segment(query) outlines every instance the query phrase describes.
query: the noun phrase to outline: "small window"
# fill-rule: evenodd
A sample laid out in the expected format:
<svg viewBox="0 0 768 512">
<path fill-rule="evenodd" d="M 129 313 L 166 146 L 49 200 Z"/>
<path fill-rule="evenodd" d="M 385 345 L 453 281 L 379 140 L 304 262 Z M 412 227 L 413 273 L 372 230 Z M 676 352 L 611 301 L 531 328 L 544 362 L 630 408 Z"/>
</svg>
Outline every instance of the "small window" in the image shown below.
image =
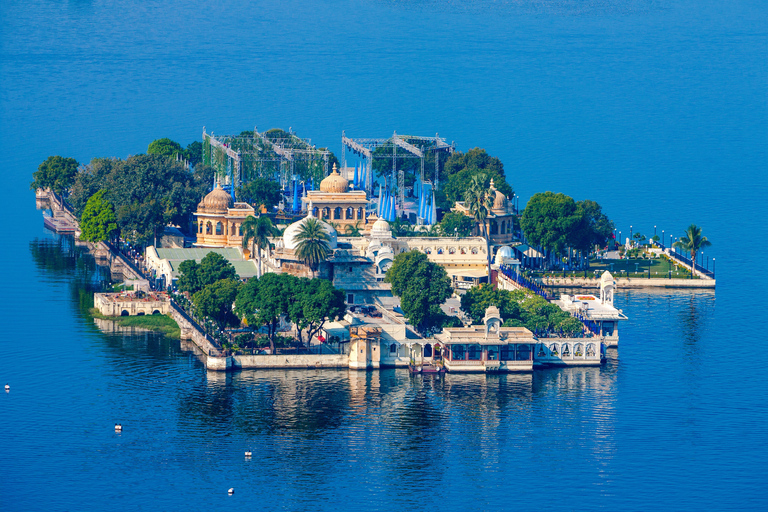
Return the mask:
<svg viewBox="0 0 768 512">
<path fill-rule="evenodd" d="M 350 304 L 354 304 L 354 294 L 348 294 L 347 302 Z"/>
<path fill-rule="evenodd" d="M 398 345 L 394 343 L 390 345 L 390 353 L 394 354 L 397 353 L 398 347 L 396 346 Z"/>
</svg>

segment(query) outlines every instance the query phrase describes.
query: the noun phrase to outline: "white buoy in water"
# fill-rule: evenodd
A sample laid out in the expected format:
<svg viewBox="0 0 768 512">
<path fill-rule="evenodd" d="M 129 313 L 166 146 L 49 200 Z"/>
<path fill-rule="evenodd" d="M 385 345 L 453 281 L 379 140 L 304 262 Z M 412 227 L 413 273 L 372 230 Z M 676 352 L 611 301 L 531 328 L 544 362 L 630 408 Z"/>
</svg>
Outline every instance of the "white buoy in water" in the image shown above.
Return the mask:
<svg viewBox="0 0 768 512">
<path fill-rule="evenodd" d="M 9 384 L 6 384 L 5 387 L 5 391 L 8 392 L 10 391 L 10 387 Z"/>
<path fill-rule="evenodd" d="M 248 451 L 245 451 L 245 456 L 246 458 L 250 458 L 252 457 L 252 453 L 249 449 Z"/>
<path fill-rule="evenodd" d="M 122 425 L 120 424 L 115 424 L 115 431 L 117 432 L 121 432 L 122 430 Z"/>
<path fill-rule="evenodd" d="M 228 491 L 229 496 L 234 494 L 234 488 L 230 488 Z"/>
</svg>

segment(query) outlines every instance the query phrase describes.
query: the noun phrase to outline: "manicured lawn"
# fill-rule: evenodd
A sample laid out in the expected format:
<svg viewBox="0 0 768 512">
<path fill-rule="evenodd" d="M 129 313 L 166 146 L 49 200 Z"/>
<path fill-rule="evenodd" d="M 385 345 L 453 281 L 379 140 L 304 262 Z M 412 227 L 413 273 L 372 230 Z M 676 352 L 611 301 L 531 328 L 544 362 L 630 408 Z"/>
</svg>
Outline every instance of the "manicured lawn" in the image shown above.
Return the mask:
<svg viewBox="0 0 768 512">
<path fill-rule="evenodd" d="M 180 329 L 177 323 L 168 315 L 123 316 L 115 317 L 101 315 L 95 307 L 88 311 L 93 317 L 102 319 L 111 320 L 122 326 L 128 326 L 144 328 L 150 330 L 164 333 L 167 337 L 176 339 L 180 338 Z"/>
<path fill-rule="evenodd" d="M 650 269 L 650 277 L 664 279 L 668 278 L 679 279 L 689 279 L 691 276 L 689 271 L 682 267 L 677 267 L 665 258 L 650 259 L 594 260 L 590 261 L 590 268 L 586 272 L 586 277 L 599 277 L 606 269 L 615 277 L 648 278 Z M 579 271 L 565 271 L 565 277 L 585 277 L 585 270 Z M 551 271 L 549 272 L 534 272 L 535 276 L 547 275 L 554 276 L 563 276 L 563 271 Z"/>
<path fill-rule="evenodd" d="M 677 267 L 668 260 L 663 258 L 655 258 L 652 259 L 597 260 L 590 262 L 590 268 L 592 271 L 599 270 L 601 274 L 605 269 L 609 271 L 616 277 L 629 274 L 631 277 L 641 275 L 647 277 L 650 268 L 650 276 L 653 278 L 666 278 L 670 277 L 670 270 L 672 278 L 690 278 L 690 272 L 683 267 Z"/>
</svg>

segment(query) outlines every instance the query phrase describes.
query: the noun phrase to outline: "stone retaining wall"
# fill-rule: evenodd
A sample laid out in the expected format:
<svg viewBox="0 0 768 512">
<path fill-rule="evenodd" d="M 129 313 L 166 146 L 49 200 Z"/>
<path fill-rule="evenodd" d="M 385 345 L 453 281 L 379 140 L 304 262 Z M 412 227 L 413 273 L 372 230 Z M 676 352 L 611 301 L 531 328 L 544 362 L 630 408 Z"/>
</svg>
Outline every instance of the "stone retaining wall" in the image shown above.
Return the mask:
<svg viewBox="0 0 768 512">
<path fill-rule="evenodd" d="M 716 280 L 712 279 L 669 279 L 653 278 L 649 279 L 645 278 L 615 278 L 617 288 L 645 288 L 650 287 L 673 288 L 715 288 Z M 575 278 L 567 277 L 565 278 L 548 278 L 536 279 L 535 281 L 544 286 L 550 287 L 573 288 L 590 288 L 599 289 L 600 285 L 600 278 Z"/>
<path fill-rule="evenodd" d="M 347 354 L 319 354 L 281 355 L 239 355 L 231 356 L 233 368 L 244 369 L 278 369 L 282 368 L 293 369 L 334 368 L 349 368 L 349 359 Z"/>
</svg>

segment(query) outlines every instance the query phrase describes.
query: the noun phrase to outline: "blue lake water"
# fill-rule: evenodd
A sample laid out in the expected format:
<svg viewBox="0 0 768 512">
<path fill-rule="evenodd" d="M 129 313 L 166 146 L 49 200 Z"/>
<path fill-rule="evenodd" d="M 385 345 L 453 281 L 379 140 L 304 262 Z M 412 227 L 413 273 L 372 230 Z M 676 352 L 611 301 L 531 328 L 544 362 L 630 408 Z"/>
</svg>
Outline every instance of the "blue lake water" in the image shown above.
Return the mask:
<svg viewBox="0 0 768 512">
<path fill-rule="evenodd" d="M 0 510 L 209 509 L 321 510 L 476 509 L 768 509 L 768 371 L 763 359 L 766 277 L 762 246 L 768 202 L 768 5 L 763 1 L 397 1 L 250 2 L 230 0 L 204 5 L 190 1 L 3 0 L 0 4 L 0 129 L 3 221 L 0 384 L 13 386 L 0 400 Z M 209 373 L 176 343 L 154 334 L 103 334 L 83 315 L 79 299 L 96 272 L 89 259 L 44 230 L 29 187 L 33 170 L 50 154 L 73 156 L 79 160 L 141 153 L 154 138 L 167 136 L 186 144 L 199 139 L 203 126 L 219 134 L 281 126 L 339 153 L 341 132 L 357 137 L 439 133 L 463 150 L 480 145 L 503 160 L 508 180 L 524 201 L 537 191 L 551 190 L 598 201 L 626 236 L 630 230 L 679 236 L 691 221 L 701 225 L 714 244 L 704 257 L 717 260 L 717 292 L 623 291 L 616 300 L 632 320 L 622 326 L 621 345 L 603 368 L 541 371 L 531 376 L 480 376 L 412 377 L 406 372 L 351 373 L 344 371 Z M 119 420 L 126 430 L 117 436 L 112 427 Z"/>
</svg>

